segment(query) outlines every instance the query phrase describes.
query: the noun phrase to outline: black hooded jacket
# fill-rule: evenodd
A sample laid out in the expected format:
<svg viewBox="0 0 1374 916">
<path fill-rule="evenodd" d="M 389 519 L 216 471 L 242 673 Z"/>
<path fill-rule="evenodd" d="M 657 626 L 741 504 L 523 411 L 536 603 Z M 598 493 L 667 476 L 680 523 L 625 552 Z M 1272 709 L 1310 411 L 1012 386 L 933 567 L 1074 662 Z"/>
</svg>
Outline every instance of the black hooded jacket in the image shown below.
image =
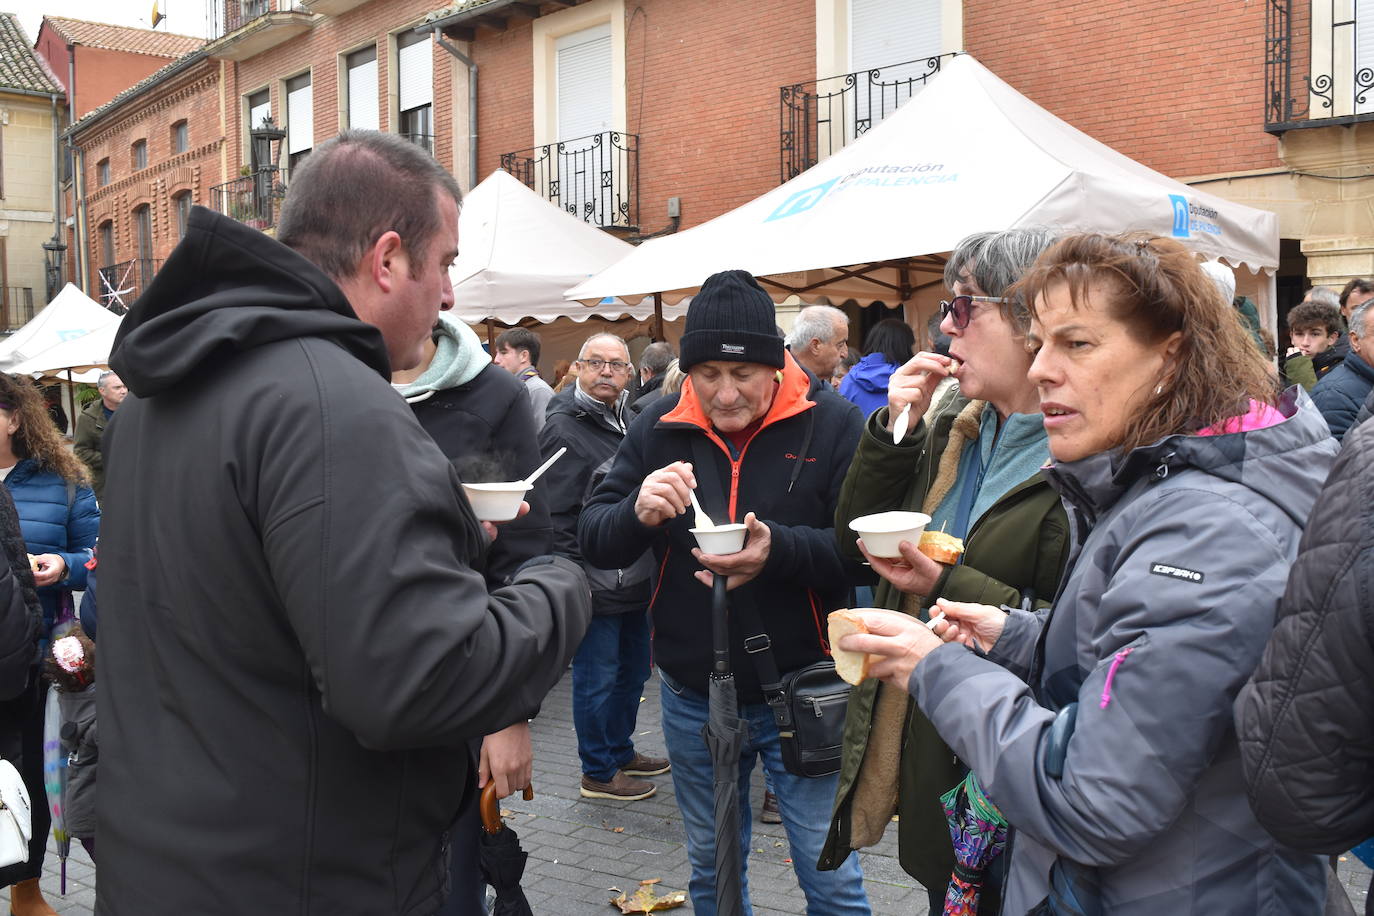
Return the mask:
<svg viewBox="0 0 1374 916">
<path fill-rule="evenodd" d="M 306 259 L 262 234 L 202 208 L 194 208 L 185 238 L 123 323 L 111 361 L 131 391 L 105 436 L 108 495 L 101 540 L 101 774 L 97 805 L 102 869 L 97 905 L 103 914 L 429 914 L 439 907 L 447 869 L 445 832 L 474 780 L 464 740 L 506 725 L 510 708 L 535 708 L 574 652 L 591 612 L 582 572 L 563 560 L 528 567 L 491 594 L 474 570 L 483 538 L 449 463 L 390 385 L 385 343 L 376 328 L 359 321 L 338 287 Z"/>
</svg>

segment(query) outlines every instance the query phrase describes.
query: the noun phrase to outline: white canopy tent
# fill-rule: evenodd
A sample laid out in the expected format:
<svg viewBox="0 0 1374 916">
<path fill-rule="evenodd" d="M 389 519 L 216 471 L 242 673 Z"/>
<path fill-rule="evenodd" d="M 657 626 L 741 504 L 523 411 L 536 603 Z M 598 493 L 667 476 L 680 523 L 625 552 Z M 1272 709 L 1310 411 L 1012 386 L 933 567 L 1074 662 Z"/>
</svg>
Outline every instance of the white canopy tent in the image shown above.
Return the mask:
<svg viewBox="0 0 1374 916">
<path fill-rule="evenodd" d="M 83 377 L 80 373 L 96 373 L 108 365 L 109 356 L 122 320 L 119 316 L 112 316 L 115 320 L 91 332 L 52 347 L 11 367 L 11 373 L 35 376 L 55 375 L 65 372 L 70 379 L 80 381 L 93 381 L 93 378 Z"/>
<path fill-rule="evenodd" d="M 631 306 L 614 298 L 596 302 L 589 309 L 567 301 L 562 292 L 630 254 L 635 247 L 567 213 L 546 200 L 505 171 L 498 169 L 465 196 L 459 224 L 460 254 L 450 270 L 455 300 L 454 314 L 470 324 L 480 324 L 491 319 L 511 326 L 526 318 L 546 324 L 564 318 L 582 322 L 592 315 L 614 319 L 628 316 L 643 322 L 654 315 L 651 305 Z M 678 317 L 686 308 L 679 308 L 665 318 Z"/>
<path fill-rule="evenodd" d="M 973 232 L 1028 226 L 1111 232 L 1142 230 L 1176 238 L 1204 256 L 1242 268 L 1239 290 L 1258 299 L 1261 313 L 1274 325 L 1273 273 L 1279 262 L 1278 217 L 1191 188 L 1137 163 L 1060 120 L 1010 87 L 968 54 L 950 60 L 920 93 L 860 138 L 791 181 L 730 212 L 678 234 L 648 242 L 566 294 L 585 303 L 617 297 L 634 303 L 655 292 L 671 304 L 691 294 L 712 272 L 741 267 L 756 275 L 779 301 L 794 294 L 806 299 L 907 302 L 920 287 L 939 283 L 944 254 Z"/>
<path fill-rule="evenodd" d="M 88 297 L 75 286 L 68 283 L 51 302 L 32 319 L 9 337 L 0 342 L 0 371 L 15 371 L 16 366 L 63 343 L 77 339 L 105 326 L 119 323 L 119 317 Z"/>
</svg>

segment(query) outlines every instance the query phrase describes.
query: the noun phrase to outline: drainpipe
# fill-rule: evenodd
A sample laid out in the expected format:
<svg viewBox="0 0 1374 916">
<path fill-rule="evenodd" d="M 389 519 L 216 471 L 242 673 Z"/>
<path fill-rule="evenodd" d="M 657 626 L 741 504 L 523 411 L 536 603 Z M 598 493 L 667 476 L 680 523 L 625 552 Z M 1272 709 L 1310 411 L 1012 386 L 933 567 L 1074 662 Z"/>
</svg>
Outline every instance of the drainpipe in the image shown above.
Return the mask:
<svg viewBox="0 0 1374 916">
<path fill-rule="evenodd" d="M 59 128 L 59 119 L 58 94 L 54 93 L 51 98 L 51 121 L 53 132 L 53 201 L 54 243 L 64 244 L 64 236 L 62 222 L 62 132 Z M 55 253 L 54 257 L 57 274 L 54 284 L 53 296 L 62 288 L 62 271 L 63 265 L 60 259 L 60 253 Z"/>
<path fill-rule="evenodd" d="M 477 90 L 478 68 L 475 62 L 457 47 L 445 39 L 440 29 L 434 27 L 432 31 L 436 43 L 466 66 L 468 70 L 469 98 L 469 192 L 478 182 L 477 150 L 478 146 L 477 115 Z"/>
</svg>

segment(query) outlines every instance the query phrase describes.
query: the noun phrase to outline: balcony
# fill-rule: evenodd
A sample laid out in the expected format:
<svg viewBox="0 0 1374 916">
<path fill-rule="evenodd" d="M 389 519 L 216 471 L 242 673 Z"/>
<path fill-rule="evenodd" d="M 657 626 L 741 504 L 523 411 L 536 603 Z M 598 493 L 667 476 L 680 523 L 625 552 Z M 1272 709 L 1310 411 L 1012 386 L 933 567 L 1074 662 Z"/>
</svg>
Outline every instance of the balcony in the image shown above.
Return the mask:
<svg viewBox="0 0 1374 916">
<path fill-rule="evenodd" d="M 368 0 L 300 0 L 300 5 L 313 13 L 332 16 L 338 16 L 370 1 Z"/>
<path fill-rule="evenodd" d="M 531 149 L 501 154 L 501 167 L 546 199 L 584 221 L 602 228 L 633 229 L 638 228 L 638 136 L 619 132 L 605 132 L 584 137 L 548 144 Z"/>
<path fill-rule="evenodd" d="M 1374 8 L 1339 0 L 1266 0 L 1265 131 L 1278 136 L 1292 129 L 1346 125 L 1374 119 L 1374 45 L 1367 36 L 1374 35 Z"/>
<path fill-rule="evenodd" d="M 861 136 L 921 89 L 941 69 L 942 61 L 954 55 L 946 54 L 818 80 L 784 86 L 780 90 L 781 116 L 780 148 L 781 156 L 781 181 L 786 182 Z"/>
<path fill-rule="evenodd" d="M 35 312 L 32 287 L 2 287 L 0 291 L 2 298 L 0 302 L 0 331 L 11 333 L 19 329 L 34 317 Z"/>
<path fill-rule="evenodd" d="M 163 263 L 161 259 L 138 258 L 98 268 L 99 302 L 116 313 L 123 314 L 145 290 Z"/>
<path fill-rule="evenodd" d="M 216 210 L 255 229 L 266 230 L 275 226 L 281 199 L 286 192 L 279 180 L 279 168 L 265 167 L 238 178 L 211 188 L 211 203 Z"/>
<path fill-rule="evenodd" d="M 216 25 L 207 49 L 212 57 L 235 61 L 245 60 L 307 32 L 313 26 L 314 14 L 292 0 L 208 0 L 211 21 Z"/>
</svg>

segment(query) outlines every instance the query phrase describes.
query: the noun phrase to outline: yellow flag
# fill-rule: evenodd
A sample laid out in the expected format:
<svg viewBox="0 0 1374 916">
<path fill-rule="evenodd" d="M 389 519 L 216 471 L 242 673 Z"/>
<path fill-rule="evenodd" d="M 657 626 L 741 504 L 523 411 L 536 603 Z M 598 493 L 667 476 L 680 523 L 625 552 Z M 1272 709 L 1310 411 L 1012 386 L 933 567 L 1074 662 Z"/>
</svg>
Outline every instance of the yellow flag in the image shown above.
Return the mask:
<svg viewBox="0 0 1374 916">
<path fill-rule="evenodd" d="M 152 8 L 151 20 L 152 28 L 156 28 L 158 25 L 165 17 L 159 10 L 159 4 L 158 0 L 154 0 Z"/>
</svg>

